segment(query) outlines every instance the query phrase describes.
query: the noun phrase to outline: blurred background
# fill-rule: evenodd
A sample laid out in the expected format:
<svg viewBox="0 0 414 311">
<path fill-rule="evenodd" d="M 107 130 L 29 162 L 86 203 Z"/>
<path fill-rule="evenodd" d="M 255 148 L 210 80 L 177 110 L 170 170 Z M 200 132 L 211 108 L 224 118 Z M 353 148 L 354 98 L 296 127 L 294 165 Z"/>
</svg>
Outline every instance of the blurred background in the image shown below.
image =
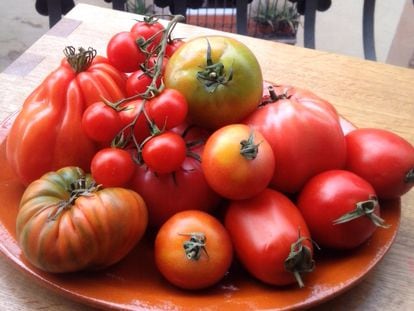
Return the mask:
<svg viewBox="0 0 414 311">
<path fill-rule="evenodd" d="M 413 0 L 377 0 L 375 5 L 374 34 L 377 61 L 404 67 L 414 67 L 414 7 Z M 315 49 L 364 58 L 364 54 L 362 38 L 362 22 L 363 0 L 320 0 L 320 7 L 316 14 L 315 33 Z M 49 30 L 49 16 L 41 15 L 36 8 L 36 0 L 15 0 L 11 1 L 1 0 L 0 5 L 0 71 L 2 71 L 41 36 Z M 304 28 L 303 5 L 306 0 L 250 0 L 247 13 L 247 30 L 249 35 L 282 42 L 299 46 L 304 46 Z M 228 31 L 236 32 L 236 22 L 234 0 L 187 0 L 187 23 Z M 169 0 L 128 0 L 123 9 L 141 14 L 150 14 L 154 12 L 170 13 Z M 112 8 L 111 0 L 63 0 L 67 3 L 85 3 L 103 7 Z"/>
</svg>

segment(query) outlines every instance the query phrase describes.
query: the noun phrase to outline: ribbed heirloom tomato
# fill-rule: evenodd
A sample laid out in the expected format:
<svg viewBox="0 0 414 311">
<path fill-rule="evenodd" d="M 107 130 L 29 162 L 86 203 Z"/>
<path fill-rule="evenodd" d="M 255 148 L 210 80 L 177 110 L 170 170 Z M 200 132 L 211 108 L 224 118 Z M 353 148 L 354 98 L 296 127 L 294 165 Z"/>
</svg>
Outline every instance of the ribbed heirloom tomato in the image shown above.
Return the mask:
<svg viewBox="0 0 414 311">
<path fill-rule="evenodd" d="M 82 117 L 85 110 L 88 106 L 104 99 L 113 102 L 125 97 L 124 90 L 127 77 L 110 65 L 107 59 L 96 55 L 96 51 L 92 49 L 75 51 L 71 46 L 65 49 L 66 58 L 62 60 L 61 65 L 47 76 L 45 80 L 33 91 L 25 101 L 22 108 L 12 126 L 9 133 L 6 150 L 8 162 L 22 183 L 27 184 L 46 173 L 68 165 L 79 166 L 85 170 L 89 169 L 90 161 L 96 150 L 95 144 L 82 129 Z"/>
<path fill-rule="evenodd" d="M 228 124 L 239 122 L 255 109 L 261 100 L 263 86 L 261 69 L 255 56 L 248 47 L 236 40 L 229 37 L 219 36 L 207 36 L 203 37 L 197 37 L 185 43 L 173 53 L 167 64 L 165 74 L 165 85 L 169 88 L 177 89 L 186 97 L 189 108 L 188 118 L 190 123 L 211 129 L 215 129 Z"/>
<path fill-rule="evenodd" d="M 87 269 L 97 269 L 104 268 L 121 260 L 141 240 L 147 225 L 147 211 L 146 206 L 141 196 L 131 190 L 123 188 L 110 188 L 100 189 L 90 176 L 77 167 L 66 167 L 54 172 L 47 173 L 27 187 L 21 199 L 16 221 L 16 238 L 25 256 L 33 265 L 45 271 L 57 273 L 72 272 Z"/>
</svg>

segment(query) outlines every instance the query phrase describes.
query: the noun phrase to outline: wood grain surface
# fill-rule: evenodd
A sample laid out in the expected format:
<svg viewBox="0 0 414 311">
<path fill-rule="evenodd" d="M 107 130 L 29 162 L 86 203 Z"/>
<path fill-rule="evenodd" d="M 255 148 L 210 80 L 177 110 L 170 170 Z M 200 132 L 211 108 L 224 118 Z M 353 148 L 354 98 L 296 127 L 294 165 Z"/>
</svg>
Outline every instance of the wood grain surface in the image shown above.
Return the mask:
<svg viewBox="0 0 414 311">
<path fill-rule="evenodd" d="M 332 103 L 340 113 L 359 127 L 374 127 L 387 129 L 396 132 L 414 144 L 414 70 L 346 56 L 313 50 L 231 34 L 225 34 L 236 37 L 252 49 L 258 59 L 263 71 L 264 79 L 276 83 L 293 85 L 309 89 Z M 106 44 L 111 36 L 117 32 L 129 29 L 138 16 L 131 14 L 83 4 L 79 4 L 59 23 L 30 47 L 27 51 L 0 75 L 0 120 L 4 120 L 17 111 L 27 96 L 45 77 L 51 71 L 58 66 L 63 55 L 62 50 L 67 45 L 88 47 L 92 46 L 97 49 L 98 53 L 104 55 Z M 319 310 L 414 310 L 414 189 L 402 198 L 402 215 L 401 224 L 396 240 L 388 254 L 362 282 L 342 295 L 318 307 Z M 5 257 L 0 256 L 0 310 L 91 310 L 91 308 L 66 299 L 42 286 L 17 270 Z M 188 38 L 194 36 L 213 33 L 213 30 L 179 24 L 174 31 L 175 37 Z"/>
</svg>

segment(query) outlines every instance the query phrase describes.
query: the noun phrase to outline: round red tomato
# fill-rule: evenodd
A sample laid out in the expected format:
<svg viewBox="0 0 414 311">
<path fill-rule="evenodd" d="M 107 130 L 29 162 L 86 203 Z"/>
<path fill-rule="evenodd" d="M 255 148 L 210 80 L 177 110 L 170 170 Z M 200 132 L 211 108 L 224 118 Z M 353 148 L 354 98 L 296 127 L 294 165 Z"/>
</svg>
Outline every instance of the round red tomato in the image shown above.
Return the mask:
<svg viewBox="0 0 414 311">
<path fill-rule="evenodd" d="M 128 77 L 126 84 L 126 92 L 128 97 L 129 97 L 146 92 L 152 81 L 152 77 L 141 70 L 137 70 Z"/>
<path fill-rule="evenodd" d="M 195 209 L 209 212 L 214 210 L 220 203 L 221 197 L 215 192 L 211 188 L 206 182 L 199 158 L 201 155 L 204 145 L 201 140 L 205 139 L 205 135 L 199 128 L 191 127 L 192 128 L 176 131 L 183 135 L 184 130 L 184 137 L 188 146 L 189 144 L 187 156 L 182 164 L 180 169 L 170 174 L 156 174 L 145 165 L 137 166 L 131 184 L 131 188 L 141 194 L 148 207 L 150 224 L 154 227 L 158 227 L 174 214 L 181 211 Z"/>
<path fill-rule="evenodd" d="M 145 141 L 141 151 L 142 153 L 142 158 L 147 167 L 154 172 L 160 174 L 168 174 L 180 169 L 186 157 L 186 144 L 182 136 L 174 132 L 164 132 L 154 136 Z"/>
<path fill-rule="evenodd" d="M 218 193 L 224 197 L 230 199 L 246 199 L 255 195 L 264 190 L 268 185 L 273 176 L 275 161 L 271 147 L 264 137 L 258 131 L 254 130 L 243 124 L 231 124 L 223 127 L 215 131 L 208 139 L 205 146 L 202 157 L 202 167 L 207 181 L 212 188 Z"/>
<path fill-rule="evenodd" d="M 123 72 L 128 73 L 133 72 L 139 69 L 140 64 L 144 63 L 146 58 L 146 54 L 142 51 L 140 49 L 136 41 L 140 37 L 136 34 L 131 32 L 124 31 L 116 34 L 111 38 L 107 45 L 107 57 L 111 64 L 119 70 Z"/>
<path fill-rule="evenodd" d="M 167 43 L 165 54 L 166 54 L 166 57 L 171 57 L 178 48 L 184 44 L 184 41 L 181 39 L 173 39 Z"/>
<path fill-rule="evenodd" d="M 314 267 L 313 252 L 313 247 L 307 225 L 296 206 L 283 194 L 271 189 L 266 189 L 255 197 L 244 200 L 231 201 L 225 216 L 225 226 L 229 233 L 238 259 L 250 274 L 263 282 L 274 285 L 288 285 L 297 281 L 300 287 L 304 286 L 301 277 L 302 273 L 312 271 Z"/>
<path fill-rule="evenodd" d="M 148 19 L 143 21 L 138 21 L 131 27 L 130 32 L 135 34 L 141 37 L 146 40 L 144 48 L 150 53 L 154 51 L 160 43 L 163 38 L 165 27 L 155 19 L 150 19 L 146 18 Z"/>
<path fill-rule="evenodd" d="M 318 174 L 309 180 L 299 195 L 297 204 L 309 228 L 313 239 L 318 245 L 338 249 L 350 249 L 359 246 L 370 238 L 378 226 L 384 226 L 384 221 L 379 217 L 380 213 L 380 208 L 374 188 L 365 180 L 351 172 L 343 170 L 331 170 Z"/>
<path fill-rule="evenodd" d="M 25 257 L 35 266 L 45 271 L 56 273 L 71 272 L 88 269 L 92 270 L 105 268 L 124 258 L 143 236 L 147 226 L 148 216 L 145 204 L 141 197 L 136 192 L 123 188 L 99 188 L 90 176 L 77 167 L 66 167 L 54 172 L 47 173 L 27 187 L 21 199 L 16 221 L 16 238 Z"/>
<path fill-rule="evenodd" d="M 176 214 L 166 221 L 159 231 L 156 237 L 154 253 L 156 265 L 163 276 L 170 282 L 176 286 L 186 289 L 200 289 L 209 287 L 219 282 L 224 276 L 228 270 L 232 262 L 233 252 L 231 241 L 229 236 L 223 225 L 214 217 L 204 212 L 193 210 L 181 212 Z"/>
<path fill-rule="evenodd" d="M 379 198 L 396 198 L 401 196 L 410 190 L 414 185 L 414 146 L 400 136 L 388 130 L 369 128 L 353 130 L 346 136 L 347 150 L 347 156 L 346 169 L 351 171 L 362 177 L 370 183 L 374 188 Z"/>
<path fill-rule="evenodd" d="M 135 169 L 135 164 L 129 152 L 125 150 L 117 148 L 104 148 L 97 152 L 93 158 L 91 164 L 91 173 L 96 182 L 104 187 L 121 187 L 126 186 L 133 176 Z"/>
<path fill-rule="evenodd" d="M 189 108 L 188 118 L 190 123 L 210 129 L 215 129 L 228 124 L 239 122 L 254 110 L 260 102 L 263 89 L 261 68 L 253 52 L 240 42 L 229 37 L 219 36 L 205 36 L 195 38 L 185 43 L 172 55 L 167 64 L 164 78 L 166 87 L 179 90 L 186 98 Z"/>
<path fill-rule="evenodd" d="M 187 115 L 188 109 L 187 101 L 183 95 L 179 91 L 172 89 L 166 88 L 157 96 L 150 100 L 147 106 L 147 112 L 151 120 L 156 124 L 159 129 L 164 129 L 168 130 L 183 123 Z"/>
<path fill-rule="evenodd" d="M 103 102 L 96 102 L 88 107 L 84 112 L 82 118 L 82 128 L 88 137 L 93 140 L 97 142 L 110 143 L 114 138 L 122 129 L 122 124 L 118 112 L 115 108 L 111 107 Z"/>
<path fill-rule="evenodd" d="M 276 160 L 275 170 L 271 183 L 271 187 L 279 191 L 287 193 L 295 193 L 299 191 L 310 177 L 329 169 L 340 169 L 345 166 L 346 156 L 346 148 L 345 139 L 336 110 L 329 102 L 321 99 L 311 92 L 287 86 L 274 87 L 276 100 L 260 107 L 245 119 L 243 123 L 262 133 L 271 146 Z"/>
</svg>

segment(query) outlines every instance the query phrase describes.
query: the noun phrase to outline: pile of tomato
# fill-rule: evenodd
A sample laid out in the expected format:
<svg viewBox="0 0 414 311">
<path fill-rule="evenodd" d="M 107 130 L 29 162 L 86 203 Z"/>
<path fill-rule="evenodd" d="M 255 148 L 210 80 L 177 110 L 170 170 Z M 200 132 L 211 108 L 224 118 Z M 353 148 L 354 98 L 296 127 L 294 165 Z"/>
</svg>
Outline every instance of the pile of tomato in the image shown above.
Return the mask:
<svg viewBox="0 0 414 311">
<path fill-rule="evenodd" d="M 66 47 L 63 61 L 27 98 L 10 131 L 7 142 L 7 158 L 17 177 L 26 187 L 20 203 L 16 224 L 17 240 L 25 256 L 33 265 L 48 272 L 59 273 L 105 268 L 124 258 L 149 230 L 156 231 L 153 247 L 156 266 L 165 279 L 180 288 L 197 289 L 208 287 L 220 281 L 236 259 L 254 277 L 265 283 L 280 286 L 297 282 L 304 287 L 303 275 L 312 272 L 315 265 L 314 252 L 326 249 L 345 250 L 360 247 L 378 230 L 387 230 L 387 220 L 381 218 L 381 200 L 399 198 L 414 185 L 414 146 L 394 133 L 382 129 L 357 128 L 339 115 L 333 105 L 310 91 L 286 85 L 271 85 L 263 81 L 261 69 L 252 51 L 235 39 L 223 36 L 196 37 L 187 41 L 172 39 L 172 31 L 179 19 L 176 15 L 165 27 L 154 16 L 135 23 L 131 29 L 114 35 L 107 44 L 106 57 L 100 56 L 92 49 Z"/>
</svg>

